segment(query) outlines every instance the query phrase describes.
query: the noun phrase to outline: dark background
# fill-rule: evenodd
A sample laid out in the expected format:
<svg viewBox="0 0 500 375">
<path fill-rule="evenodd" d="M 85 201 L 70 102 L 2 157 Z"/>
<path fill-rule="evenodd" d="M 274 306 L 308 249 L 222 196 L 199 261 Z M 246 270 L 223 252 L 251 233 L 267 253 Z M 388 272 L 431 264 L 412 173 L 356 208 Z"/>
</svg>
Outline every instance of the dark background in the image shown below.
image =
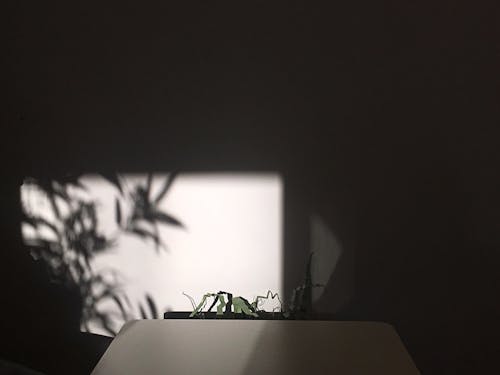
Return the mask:
<svg viewBox="0 0 500 375">
<path fill-rule="evenodd" d="M 117 6 L 69 2 L 10 2 L 5 12 L 5 110 L 2 115 L 4 173 L 2 177 L 2 344 L 17 361 L 36 343 L 44 342 L 47 357 L 60 352 L 47 319 L 63 333 L 73 323 L 64 321 L 69 303 L 52 292 L 41 270 L 22 249 L 19 231 L 18 189 L 23 176 L 33 174 L 52 175 L 69 171 L 124 170 L 272 170 L 284 174 L 287 192 L 286 265 L 289 271 L 303 265 L 305 250 L 308 220 L 296 213 L 319 212 L 338 237 L 348 254 L 353 254 L 354 291 L 348 304 L 342 307 L 343 318 L 386 321 L 394 325 L 423 374 L 470 374 L 491 371 L 500 349 L 499 334 L 500 197 L 498 112 L 497 108 L 499 52 L 496 3 L 457 1 L 392 1 L 372 2 L 355 0 L 350 2 L 290 2 L 283 4 L 266 1 L 189 4 L 158 3 L 152 6 L 136 2 Z M 329 284 L 320 305 L 328 310 L 344 286 L 342 280 Z M 286 282 L 288 288 L 301 277 L 292 275 Z"/>
</svg>

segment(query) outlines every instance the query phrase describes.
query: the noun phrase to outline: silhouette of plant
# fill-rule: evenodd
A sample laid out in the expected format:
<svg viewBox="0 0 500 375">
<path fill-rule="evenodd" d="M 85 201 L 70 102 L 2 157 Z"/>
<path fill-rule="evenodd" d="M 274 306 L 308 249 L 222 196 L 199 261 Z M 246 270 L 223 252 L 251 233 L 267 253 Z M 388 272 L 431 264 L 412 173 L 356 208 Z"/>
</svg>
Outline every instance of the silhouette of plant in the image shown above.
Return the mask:
<svg viewBox="0 0 500 375">
<path fill-rule="evenodd" d="M 198 318 L 203 317 L 205 313 L 210 313 L 213 307 L 217 305 L 217 316 L 230 315 L 232 311 L 235 315 L 257 318 L 264 316 L 269 313 L 259 308 L 263 301 L 270 299 L 277 299 L 280 305 L 279 310 L 279 315 L 286 319 L 295 319 L 308 318 L 312 312 L 312 288 L 324 287 L 324 285 L 312 282 L 312 275 L 311 266 L 314 253 L 311 252 L 308 259 L 305 272 L 304 282 L 300 285 L 294 288 L 290 303 L 283 311 L 283 305 L 278 293 L 272 293 L 269 289 L 266 295 L 262 296 L 257 296 L 252 303 L 242 297 L 234 297 L 231 293 L 220 291 L 217 293 L 206 293 L 197 305 L 195 301 L 189 294 L 182 293 L 190 300 L 193 310 L 189 316 L 191 318 L 197 317 Z M 204 310 L 210 298 L 214 299 L 209 308 L 204 313 Z M 277 307 L 271 312 L 274 313 Z"/>
<path fill-rule="evenodd" d="M 157 250 L 160 248 L 166 248 L 159 234 L 158 225 L 161 224 L 171 225 L 183 228 L 183 224 L 176 218 L 160 209 L 159 205 L 169 190 L 175 177 L 175 173 L 171 173 L 166 177 L 158 194 L 153 199 L 151 190 L 153 179 L 153 174 L 149 173 L 147 177 L 146 185 L 137 184 L 127 193 L 120 182 L 119 176 L 107 177 L 108 181 L 112 182 L 118 189 L 121 197 L 132 203 L 132 209 L 129 217 L 123 220 L 122 207 L 120 199 L 116 198 L 115 203 L 115 219 L 118 226 L 145 239 L 151 239 L 155 244 Z"/>
<path fill-rule="evenodd" d="M 311 268 L 314 252 L 310 252 L 308 260 L 306 267 L 305 275 L 303 284 L 300 285 L 294 288 L 288 310 L 285 313 L 285 317 L 292 317 L 290 318 L 299 317 L 307 317 L 312 311 L 312 288 L 323 287 L 325 285 L 312 282 L 312 275 Z"/>
<path fill-rule="evenodd" d="M 116 330 L 112 323 L 114 317 L 108 312 L 99 311 L 98 306 L 107 300 L 117 306 L 120 318 L 126 321 L 130 318 L 128 311 L 131 307 L 126 295 L 120 292 L 120 286 L 115 273 L 110 281 L 101 270 L 97 275 L 91 264 L 93 257 L 113 247 L 116 238 L 108 238 L 99 231 L 98 216 L 96 210 L 97 202 L 91 199 L 83 200 L 77 192 L 86 191 L 85 186 L 80 183 L 79 176 L 67 176 L 59 179 L 32 178 L 24 180 L 26 184 L 38 188 L 50 203 L 52 214 L 50 219 L 38 215 L 23 205 L 23 223 L 37 230 L 44 229 L 48 235 L 44 237 L 38 236 L 26 240 L 33 257 L 42 261 L 46 266 L 52 280 L 79 290 L 82 306 L 82 315 L 81 320 L 84 327 L 88 332 L 90 322 L 96 323 L 109 334 L 116 335 Z M 116 220 L 120 229 L 147 239 L 153 239 L 157 247 L 164 246 L 158 234 L 158 223 L 168 224 L 183 227 L 179 221 L 158 208 L 160 201 L 164 198 L 172 183 L 175 175 L 171 174 L 166 179 L 155 199 L 151 198 L 152 175 L 149 174 L 145 186 L 139 184 L 127 194 L 122 186 L 118 175 L 103 176 L 119 189 L 120 199 L 116 197 Z M 158 316 L 155 304 L 148 294 L 146 300 L 151 316 Z M 130 214 L 124 221 L 120 201 L 124 201 L 132 207 Z M 141 315 L 145 316 L 145 309 L 140 305 Z M 143 222 L 149 224 L 153 229 L 145 228 Z"/>
<path fill-rule="evenodd" d="M 116 333 L 110 324 L 108 316 L 97 309 L 97 305 L 107 299 L 115 300 L 119 294 L 116 283 L 107 282 L 102 275 L 96 275 L 92 269 L 90 261 L 97 254 L 111 247 L 113 242 L 98 231 L 98 222 L 96 212 L 96 202 L 85 202 L 68 193 L 67 185 L 72 184 L 81 189 L 85 188 L 76 181 L 55 181 L 29 179 L 29 183 L 39 187 L 49 201 L 55 218 L 52 222 L 47 219 L 25 211 L 23 221 L 35 229 L 48 228 L 51 234 L 52 240 L 37 238 L 31 239 L 28 244 L 35 259 L 40 259 L 46 264 L 49 274 L 53 281 L 61 283 L 70 288 L 75 288 L 79 291 L 82 304 L 82 323 L 87 326 L 90 319 L 94 320 L 105 330 L 112 335 Z"/>
<path fill-rule="evenodd" d="M 143 304 L 139 304 L 139 308 L 140 314 L 142 319 L 158 319 L 162 317 L 159 313 L 155 303 L 152 297 L 148 294 L 146 294 L 145 297 L 146 302 L 145 307 Z"/>
<path fill-rule="evenodd" d="M 213 302 L 207 310 L 206 312 L 210 313 L 213 307 L 217 305 L 217 311 L 216 315 L 221 316 L 233 313 L 240 316 L 258 318 L 267 313 L 267 312 L 261 309 L 260 310 L 263 300 L 274 299 L 276 298 L 280 304 L 280 307 L 273 309 L 273 314 L 277 308 L 281 314 L 282 312 L 282 304 L 279 295 L 268 290 L 266 296 L 258 295 L 251 304 L 246 298 L 239 296 L 235 296 L 231 293 L 223 291 L 219 291 L 218 293 L 208 293 L 203 296 L 201 301 L 197 305 L 192 297 L 185 293 L 183 293 L 191 302 L 193 310 L 189 316 L 190 318 L 197 317 L 203 317 L 205 308 L 209 298 L 213 298 Z"/>
<path fill-rule="evenodd" d="M 108 312 L 101 312 L 97 306 L 106 300 L 110 300 L 117 305 L 119 312 L 119 318 L 125 321 L 129 320 L 129 315 L 128 311 L 123 304 L 122 300 L 128 301 L 127 296 L 119 292 L 118 283 L 109 281 L 101 274 L 90 274 L 82 277 L 79 281 L 79 286 L 81 294 L 84 299 L 82 309 L 82 322 L 85 329 L 90 332 L 90 322 L 97 322 L 99 326 L 109 334 L 113 336 L 117 334 L 117 328 L 112 325 L 115 318 Z"/>
</svg>

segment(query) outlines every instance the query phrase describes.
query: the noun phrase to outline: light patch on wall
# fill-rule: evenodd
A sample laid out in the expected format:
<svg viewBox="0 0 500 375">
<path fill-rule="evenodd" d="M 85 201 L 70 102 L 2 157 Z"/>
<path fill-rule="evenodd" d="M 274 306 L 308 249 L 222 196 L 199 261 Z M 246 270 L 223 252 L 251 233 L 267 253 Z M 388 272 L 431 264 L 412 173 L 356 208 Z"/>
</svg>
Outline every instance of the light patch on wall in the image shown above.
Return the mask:
<svg viewBox="0 0 500 375">
<path fill-rule="evenodd" d="M 150 178 L 147 174 L 121 175 L 115 180 L 98 175 L 85 175 L 72 182 L 51 182 L 27 181 L 21 188 L 21 201 L 27 218 L 22 225 L 22 232 L 25 243 L 31 247 L 34 256 L 51 263 L 50 267 L 57 273 L 66 272 L 66 277 L 81 285 L 90 283 L 90 300 L 84 308 L 82 330 L 103 334 L 114 334 L 126 320 L 144 317 L 160 317 L 165 310 L 188 311 L 192 309 L 190 302 L 181 292 L 187 293 L 197 301 L 207 292 L 227 291 L 251 299 L 270 290 L 282 294 L 282 275 L 283 189 L 281 177 L 273 173 L 219 173 L 190 173 L 173 176 L 166 174 L 155 174 Z M 65 270 L 64 261 L 70 264 L 69 270 Z M 103 294 L 111 298 L 98 298 Z"/>
<path fill-rule="evenodd" d="M 313 214 L 310 218 L 310 231 L 311 249 L 314 253 L 311 266 L 312 277 L 315 284 L 327 285 L 336 268 L 339 259 L 342 254 L 342 247 L 334 234 L 324 221 L 319 215 Z M 324 288 L 312 288 L 312 298 L 314 303 L 319 300 L 324 291 Z"/>
</svg>

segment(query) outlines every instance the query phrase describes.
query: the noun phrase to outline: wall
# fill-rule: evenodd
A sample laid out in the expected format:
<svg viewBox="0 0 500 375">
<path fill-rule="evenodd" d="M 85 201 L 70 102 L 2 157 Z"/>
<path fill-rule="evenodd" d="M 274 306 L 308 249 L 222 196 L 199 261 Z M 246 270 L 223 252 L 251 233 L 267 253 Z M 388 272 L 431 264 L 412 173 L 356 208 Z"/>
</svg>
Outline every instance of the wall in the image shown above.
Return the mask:
<svg viewBox="0 0 500 375">
<path fill-rule="evenodd" d="M 14 193 L 21 174 L 73 170 L 156 169 L 215 170 L 278 170 L 286 176 L 289 204 L 286 267 L 299 270 L 307 237 L 292 237 L 308 224 L 297 212 L 320 213 L 354 258 L 355 286 L 353 298 L 341 313 L 345 318 L 387 321 L 395 325 L 423 373 L 474 373 L 491 366 L 499 345 L 493 340 L 498 327 L 498 303 L 494 291 L 498 289 L 498 192 L 496 112 L 492 112 L 498 80 L 494 67 L 498 59 L 493 42 L 493 13 L 486 8 L 469 9 L 459 3 L 353 3 L 314 7 L 294 3 L 282 8 L 262 2 L 245 9 L 235 5 L 205 5 L 188 9 L 162 4 L 154 9 L 127 7 L 108 9 L 87 5 L 14 4 L 9 28 L 8 109 L 4 119 L 13 132 L 5 146 L 7 174 L 2 214 L 8 247 L 16 248 Z M 319 305 L 326 306 L 342 292 L 342 281 L 332 281 Z M 7 251 L 5 264 L 29 264 L 26 259 Z M 285 285 L 293 285 L 300 277 L 295 275 Z M 24 290 L 31 290 L 26 276 Z"/>
</svg>

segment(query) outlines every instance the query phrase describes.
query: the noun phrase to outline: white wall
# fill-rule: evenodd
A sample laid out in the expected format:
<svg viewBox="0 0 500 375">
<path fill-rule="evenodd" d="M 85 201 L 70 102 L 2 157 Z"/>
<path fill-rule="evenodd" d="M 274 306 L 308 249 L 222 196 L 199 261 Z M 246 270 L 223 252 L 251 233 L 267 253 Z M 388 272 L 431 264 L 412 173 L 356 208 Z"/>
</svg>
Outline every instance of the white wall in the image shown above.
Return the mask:
<svg viewBox="0 0 500 375">
<path fill-rule="evenodd" d="M 117 188 L 98 175 L 84 175 L 79 181 L 87 187 L 87 193 L 73 191 L 84 199 L 98 199 L 99 228 L 107 237 L 114 238 L 114 246 L 94 257 L 91 265 L 96 273 L 105 274 L 117 273 L 121 292 L 131 301 L 128 310 L 131 318 L 140 318 L 139 304 L 146 306 L 145 294 L 151 295 L 161 313 L 167 310 L 182 311 L 192 310 L 191 303 L 181 292 L 189 294 L 198 302 L 206 292 L 228 291 L 251 300 L 258 294 L 264 294 L 269 289 L 282 295 L 282 277 L 283 189 L 281 177 L 276 174 L 214 173 L 198 174 L 179 174 L 166 196 L 160 203 L 160 209 L 176 218 L 184 224 L 184 228 L 159 223 L 159 233 L 167 248 L 157 250 L 153 241 L 120 230 L 115 220 L 115 199 L 119 194 Z M 22 202 L 26 210 L 51 219 L 50 207 L 40 192 L 25 184 L 21 189 Z M 114 316 L 113 325 L 118 328 L 123 322 L 116 304 L 109 301 L 101 304 L 98 310 Z M 137 183 L 145 184 L 146 175 L 123 175 L 122 182 L 129 188 Z M 37 236 L 47 236 L 49 232 L 41 230 L 37 231 L 23 224 L 23 235 L 26 242 Z M 152 186 L 153 197 L 160 190 L 166 174 L 155 174 Z M 104 333 L 97 323 L 89 322 L 93 333 Z M 127 213 L 126 203 L 122 201 L 122 210 Z M 269 304 L 265 310 L 271 310 L 276 304 Z"/>
</svg>

